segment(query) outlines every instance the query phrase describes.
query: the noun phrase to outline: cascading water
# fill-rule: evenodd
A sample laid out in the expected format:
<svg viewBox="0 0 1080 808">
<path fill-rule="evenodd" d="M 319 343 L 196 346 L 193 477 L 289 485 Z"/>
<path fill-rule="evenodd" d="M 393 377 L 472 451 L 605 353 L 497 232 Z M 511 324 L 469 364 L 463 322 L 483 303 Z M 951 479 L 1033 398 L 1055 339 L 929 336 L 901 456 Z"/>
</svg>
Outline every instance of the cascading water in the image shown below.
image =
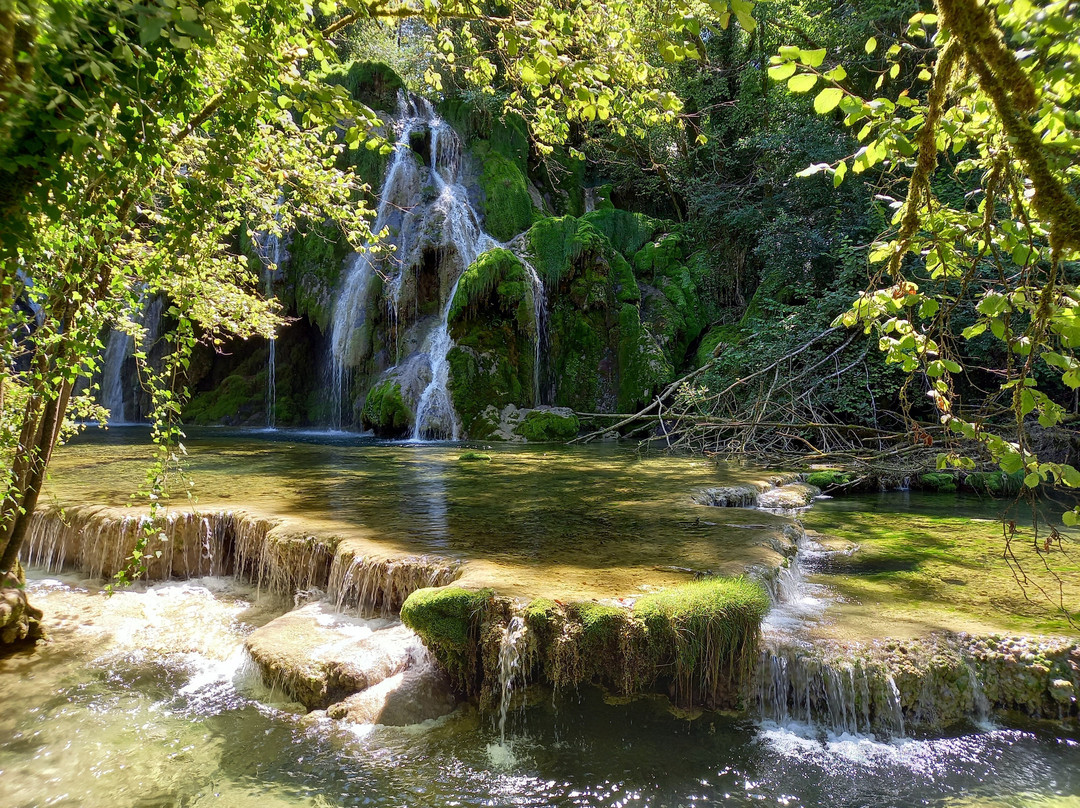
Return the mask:
<svg viewBox="0 0 1080 808">
<path fill-rule="evenodd" d="M 262 233 L 261 243 L 257 249 L 265 270 L 265 283 L 264 292 L 267 299 L 274 297 L 273 285 L 276 273 L 280 271 L 284 262 L 288 260 L 288 255 L 282 238 L 275 233 Z M 272 334 L 268 341 L 268 353 L 266 403 L 266 428 L 273 429 L 276 425 L 276 388 L 276 335 Z"/>
<path fill-rule="evenodd" d="M 334 399 L 333 427 L 340 429 L 347 423 L 342 407 L 349 395 L 350 371 L 354 363 L 353 334 L 365 321 L 370 282 L 375 272 L 375 254 L 370 243 L 363 251 L 352 254 L 347 260 L 342 291 L 335 304 L 331 326 L 330 351 L 331 388 Z M 390 232 L 382 247 L 401 251 L 401 217 L 414 201 L 419 188 L 418 172 L 410 145 L 410 137 L 425 121 L 410 96 L 400 92 L 398 99 L 397 125 L 399 131 L 379 196 L 376 218 L 371 231 L 376 234 L 392 227 L 395 232 Z"/>
<path fill-rule="evenodd" d="M 524 674 L 522 659 L 525 648 L 524 640 L 527 632 L 527 627 L 522 617 L 514 615 L 504 630 L 499 653 L 499 678 L 500 710 L 499 719 L 500 745 L 506 747 L 506 727 L 514 690 L 521 684 Z"/>
<path fill-rule="evenodd" d="M 342 289 L 334 308 L 331 331 L 330 384 L 334 401 L 333 425 L 340 429 L 351 420 L 350 378 L 361 360 L 356 344 L 368 316 L 372 277 L 382 275 L 387 325 L 387 343 L 393 364 L 383 371 L 381 378 L 396 381 L 415 413 L 411 439 L 459 439 L 460 427 L 449 392 L 450 369 L 448 355 L 453 346 L 448 317 L 462 274 L 485 251 L 504 245 L 485 232 L 478 212 L 468 197 L 461 140 L 451 126 L 441 119 L 426 100 L 401 93 L 395 122 L 396 142 L 380 192 L 373 232 L 388 231 L 382 250 L 393 258 L 378 259 L 379 253 L 365 251 L 348 258 Z M 529 267 L 537 326 L 537 360 L 541 354 L 545 298 L 540 277 Z M 539 361 L 533 385 L 539 402 Z"/>
<path fill-rule="evenodd" d="M 136 340 L 134 336 L 114 326 L 109 334 L 103 358 L 101 388 L 101 403 L 110 413 L 110 421 L 113 425 L 135 423 L 139 420 L 138 408 L 133 412 L 129 412 L 125 404 L 125 399 L 130 393 L 138 406 L 138 392 L 140 388 L 138 374 L 128 374 L 129 360 L 134 360 Z M 133 319 L 141 331 L 140 343 L 143 355 L 149 360 L 153 349 L 159 338 L 165 298 L 143 292 L 138 302 Z"/>
</svg>

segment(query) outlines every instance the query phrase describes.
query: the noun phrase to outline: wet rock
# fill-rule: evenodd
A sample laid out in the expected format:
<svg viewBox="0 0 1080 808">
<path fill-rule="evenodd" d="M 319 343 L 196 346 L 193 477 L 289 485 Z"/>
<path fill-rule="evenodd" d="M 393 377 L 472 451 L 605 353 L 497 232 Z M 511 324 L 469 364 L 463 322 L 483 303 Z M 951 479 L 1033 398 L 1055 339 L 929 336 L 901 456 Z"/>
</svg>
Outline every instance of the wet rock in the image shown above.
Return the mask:
<svg viewBox="0 0 1080 808">
<path fill-rule="evenodd" d="M 694 495 L 694 500 L 700 504 L 715 507 L 753 507 L 757 505 L 760 492 L 759 487 L 752 485 L 737 485 L 703 489 Z"/>
<path fill-rule="evenodd" d="M 511 403 L 500 410 L 493 405 L 489 405 L 477 418 L 483 421 L 483 428 L 476 428 L 489 439 L 512 442 L 549 442 L 566 441 L 577 435 L 579 427 L 578 419 L 569 408 L 544 406 L 535 408 L 519 408 Z"/>
<path fill-rule="evenodd" d="M 352 694 L 366 689 L 404 670 L 423 650 L 414 634 L 399 622 L 382 619 L 366 620 L 333 613 L 326 603 L 313 603 L 285 614 L 253 632 L 246 641 L 246 647 L 270 686 L 279 687 L 290 697 L 310 709 L 322 709 Z"/>
<path fill-rule="evenodd" d="M 1049 692 L 1054 701 L 1062 705 L 1069 705 L 1075 703 L 1076 699 L 1075 688 L 1072 682 L 1062 679 L 1054 679 L 1049 686 Z"/>
<path fill-rule="evenodd" d="M 326 714 L 330 717 L 360 723 L 380 724 L 390 726 L 407 726 L 438 718 L 451 712 L 457 705 L 448 678 L 434 666 L 421 664 L 396 674 L 329 707 Z"/>
</svg>

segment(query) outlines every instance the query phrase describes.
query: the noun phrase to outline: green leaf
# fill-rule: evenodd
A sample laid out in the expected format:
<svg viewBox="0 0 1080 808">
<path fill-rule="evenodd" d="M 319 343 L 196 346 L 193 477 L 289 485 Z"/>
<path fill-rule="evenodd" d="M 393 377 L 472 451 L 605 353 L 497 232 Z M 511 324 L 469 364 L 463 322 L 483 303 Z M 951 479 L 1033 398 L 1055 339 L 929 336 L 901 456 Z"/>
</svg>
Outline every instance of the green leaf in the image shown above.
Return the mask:
<svg viewBox="0 0 1080 808">
<path fill-rule="evenodd" d="M 792 62 L 771 66 L 768 70 L 768 76 L 772 79 L 778 81 L 784 81 L 793 75 L 797 68 L 796 64 Z"/>
<path fill-rule="evenodd" d="M 805 73 L 794 76 L 788 81 L 788 87 L 791 92 L 798 93 L 804 93 L 810 91 L 817 84 L 818 76 L 814 74 Z"/>
<path fill-rule="evenodd" d="M 876 50 L 877 46 L 877 41 L 876 37 L 872 37 L 867 40 L 865 44 L 864 49 L 867 54 L 871 54 Z"/>
<path fill-rule="evenodd" d="M 823 89 L 815 98 L 814 103 L 815 112 L 819 114 L 826 114 L 836 108 L 843 96 L 843 92 L 840 88 L 831 87 Z"/>
<path fill-rule="evenodd" d="M 836 168 L 833 178 L 833 182 L 834 188 L 839 187 L 847 173 L 847 165 L 846 161 L 840 161 Z"/>
<path fill-rule="evenodd" d="M 1023 482 L 1026 487 L 1033 489 L 1039 485 L 1041 481 L 1039 474 L 1035 472 L 1030 472 L 1025 477 Z"/>
<path fill-rule="evenodd" d="M 804 49 L 800 49 L 800 58 L 803 63 L 811 67 L 819 67 L 823 62 L 826 55 L 826 49 L 824 48 L 810 50 Z"/>
</svg>

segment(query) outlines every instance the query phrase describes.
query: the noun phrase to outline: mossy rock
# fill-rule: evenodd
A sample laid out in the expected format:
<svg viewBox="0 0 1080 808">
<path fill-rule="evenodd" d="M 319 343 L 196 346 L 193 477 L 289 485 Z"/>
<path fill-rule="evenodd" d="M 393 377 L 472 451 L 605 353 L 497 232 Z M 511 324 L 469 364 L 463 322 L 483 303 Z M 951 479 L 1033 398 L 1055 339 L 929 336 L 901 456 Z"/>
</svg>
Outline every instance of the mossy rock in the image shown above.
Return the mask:
<svg viewBox="0 0 1080 808">
<path fill-rule="evenodd" d="M 473 680 L 479 660 L 479 636 L 485 609 L 492 601 L 493 593 L 490 589 L 472 590 L 452 586 L 416 590 L 403 603 L 400 612 L 402 622 L 416 633 L 448 674 L 458 690 L 468 692 L 473 690 Z"/>
<path fill-rule="evenodd" d="M 627 257 L 632 257 L 650 241 L 663 223 L 640 213 L 635 213 L 611 207 L 592 211 L 583 215 L 580 220 L 587 223 L 605 236 L 613 248 Z"/>
<path fill-rule="evenodd" d="M 579 220 L 571 216 L 545 218 L 538 221 L 530 228 L 527 237 L 531 252 L 546 287 L 550 289 L 577 276 L 577 271 L 597 257 L 605 256 L 611 249 L 610 241 L 597 229 L 583 219 Z"/>
<path fill-rule="evenodd" d="M 455 343 L 448 355 L 451 370 L 449 387 L 455 409 L 468 436 L 480 440 L 490 438 L 491 428 L 484 422 L 478 422 L 479 417 L 490 405 L 500 410 L 508 405 L 527 407 L 533 404 L 536 329 L 532 288 L 524 266 L 510 250 L 496 248 L 483 253 L 462 275 L 449 311 L 450 331 Z"/>
<path fill-rule="evenodd" d="M 474 451 L 470 451 L 464 453 L 458 457 L 458 461 L 462 462 L 491 461 L 491 456 L 485 453 Z"/>
<path fill-rule="evenodd" d="M 933 472 L 920 475 L 917 482 L 919 488 L 939 493 L 953 493 L 957 491 L 957 478 L 951 473 Z"/>
<path fill-rule="evenodd" d="M 650 279 L 667 273 L 676 267 L 683 265 L 686 254 L 683 240 L 680 234 L 676 232 L 670 232 L 662 235 L 659 239 L 645 244 L 633 254 L 633 260 L 634 268 L 639 277 Z"/>
<path fill-rule="evenodd" d="M 308 223 L 293 235 L 289 248 L 290 258 L 286 268 L 288 286 L 292 289 L 293 305 L 297 313 L 310 319 L 323 333 L 327 333 L 333 309 L 334 292 L 338 287 L 345 258 L 351 252 L 351 248 L 338 227 L 332 222 Z"/>
<path fill-rule="evenodd" d="M 654 390 L 674 379 L 674 368 L 662 349 L 649 331 L 642 326 L 638 307 L 625 303 L 620 309 L 618 355 L 619 379 L 617 401 L 618 412 L 634 412 L 650 399 Z"/>
<path fill-rule="evenodd" d="M 701 338 L 695 351 L 694 362 L 695 368 L 699 368 L 711 360 L 721 355 L 725 347 L 736 346 L 743 339 L 743 334 L 739 327 L 734 325 L 720 325 L 710 327 Z"/>
<path fill-rule="evenodd" d="M 560 412 L 550 409 L 539 409 L 529 412 L 515 430 L 520 435 L 530 442 L 564 442 L 577 436 L 580 426 L 578 419 L 573 413 L 568 411 Z"/>
<path fill-rule="evenodd" d="M 483 194 L 481 206 L 487 232 L 500 241 L 507 241 L 529 228 L 534 219 L 534 206 L 528 190 L 527 180 L 516 162 L 496 151 L 486 144 L 480 144 L 473 151 L 481 165 L 480 184 Z"/>
<path fill-rule="evenodd" d="M 606 649 L 609 657 L 611 649 L 618 645 L 620 633 L 626 625 L 628 614 L 626 609 L 590 601 L 570 604 L 567 615 L 581 623 L 585 652 L 603 653 Z"/>
<path fill-rule="evenodd" d="M 379 62 L 357 60 L 332 67 L 323 74 L 322 79 L 326 84 L 343 86 L 354 100 L 364 104 L 376 111 L 393 112 L 397 110 L 397 92 L 404 89 L 404 83 L 400 76 L 386 64 Z"/>
<path fill-rule="evenodd" d="M 267 378 L 265 368 L 260 374 L 248 375 L 238 372 L 226 377 L 221 383 L 211 390 L 194 396 L 184 408 L 183 417 L 184 422 L 201 425 L 222 423 L 241 424 L 252 416 L 265 411 Z"/>
<path fill-rule="evenodd" d="M 386 380 L 376 385 L 368 394 L 362 412 L 362 421 L 365 426 L 374 430 L 377 434 L 392 437 L 396 437 L 408 434 L 416 417 L 404 399 L 400 384 L 393 380 Z"/>
<path fill-rule="evenodd" d="M 754 664 L 761 623 L 770 606 L 768 594 L 759 582 L 744 577 L 704 579 L 644 596 L 635 603 L 633 613 L 645 626 L 647 633 L 646 655 L 661 669 L 670 664 L 673 668 L 676 701 L 685 705 L 701 704 L 712 706 L 730 702 L 737 697 L 737 689 Z"/>
<path fill-rule="evenodd" d="M 805 481 L 809 484 L 824 490 L 832 487 L 845 485 L 853 479 L 855 475 L 837 470 L 821 470 L 808 473 L 806 476 Z"/>
<path fill-rule="evenodd" d="M 999 470 L 988 472 L 973 472 L 968 474 L 963 481 L 964 486 L 982 494 L 987 494 L 994 497 L 1003 497 L 1014 496 L 1020 492 L 1023 483 L 1024 471 L 1019 471 L 1011 475 Z"/>
</svg>

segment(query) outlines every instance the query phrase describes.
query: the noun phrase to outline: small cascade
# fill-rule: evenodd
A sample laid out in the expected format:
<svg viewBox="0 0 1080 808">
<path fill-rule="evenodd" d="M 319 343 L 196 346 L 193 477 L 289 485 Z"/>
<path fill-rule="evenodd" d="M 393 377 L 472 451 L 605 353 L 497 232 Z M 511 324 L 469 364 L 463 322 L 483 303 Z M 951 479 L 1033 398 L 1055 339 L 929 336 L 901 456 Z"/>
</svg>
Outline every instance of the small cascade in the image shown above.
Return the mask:
<svg viewBox="0 0 1080 808">
<path fill-rule="evenodd" d="M 431 368 L 431 380 L 423 391 L 418 402 L 412 438 L 418 441 L 429 435 L 456 440 L 460 437 L 460 427 L 450 399 L 448 354 L 453 344 L 449 331 L 449 315 L 462 273 L 485 251 L 502 245 L 481 229 L 479 214 L 469 200 L 466 190 L 460 181 L 462 146 L 456 132 L 430 110 L 429 117 L 431 178 L 438 194 L 432 208 L 442 217 L 442 240 L 457 256 L 457 275 L 441 309 L 439 322 L 430 335 L 424 347 Z"/>
<path fill-rule="evenodd" d="M 264 268 L 265 278 L 264 294 L 268 301 L 274 297 L 273 285 L 278 272 L 282 270 L 284 263 L 288 261 L 289 255 L 286 249 L 286 239 L 276 232 L 264 231 L 255 236 L 255 249 Z M 266 399 L 266 428 L 273 429 L 276 425 L 276 335 L 272 334 L 268 341 L 268 368 Z M 280 213 L 274 217 L 276 222 L 280 222 Z M 279 197 L 278 204 L 282 204 L 284 199 Z"/>
<path fill-rule="evenodd" d="M 784 726 L 796 723 L 839 733 L 879 733 L 885 736 L 903 736 L 906 729 L 900 696 L 894 680 L 882 667 L 859 660 L 826 660 L 814 653 L 808 645 L 767 642 L 760 659 L 754 694 L 761 719 Z"/>
<path fill-rule="evenodd" d="M 546 292 L 541 278 L 533 265 L 519 254 L 518 256 L 526 270 L 529 278 L 535 328 L 533 372 L 533 400 L 534 406 L 542 406 L 545 402 L 542 392 L 541 377 L 541 368 L 547 345 L 547 329 L 548 325 Z"/>
<path fill-rule="evenodd" d="M 50 573 L 75 568 L 93 578 L 107 579 L 123 568 L 142 533 L 151 528 L 155 531 L 145 578 L 151 580 L 226 575 L 253 583 L 258 591 L 303 600 L 326 591 L 339 610 L 350 608 L 369 613 L 392 614 L 415 589 L 449 584 L 460 575 L 460 563 L 452 559 L 425 556 L 394 559 L 361 557 L 334 539 L 324 542 L 312 536 L 290 532 L 284 526 L 240 512 L 171 512 L 155 525 L 145 516 L 118 509 L 83 507 L 62 509 L 49 507 L 34 512 L 21 560 L 26 566 L 39 567 Z"/>
<path fill-rule="evenodd" d="M 137 367 L 134 375 L 126 374 L 135 358 L 136 338 L 115 326 L 109 332 L 102 360 L 100 404 L 110 411 L 110 423 L 116 425 L 137 423 L 139 419 L 138 398 L 140 387 Z M 139 300 L 133 319 L 141 331 L 140 345 L 144 356 L 150 361 L 151 353 L 159 338 L 164 307 L 164 297 L 144 293 Z M 124 401 L 129 395 L 135 399 L 136 412 L 129 412 Z"/>
<path fill-rule="evenodd" d="M 349 396 L 350 373 L 354 362 L 353 335 L 365 322 L 370 283 L 375 273 L 375 254 L 369 243 L 363 251 L 352 254 L 346 261 L 343 287 L 334 307 L 331 325 L 330 351 L 331 390 L 335 400 L 334 427 L 340 429 L 348 420 L 341 408 Z M 414 155 L 409 143 L 412 135 L 425 121 L 409 95 L 399 92 L 396 125 L 398 131 L 394 148 L 379 195 L 376 218 L 371 231 L 377 235 L 385 229 L 394 229 L 383 246 L 402 252 L 405 245 L 400 244 L 402 219 L 405 213 L 416 201 L 420 183 Z"/>
<path fill-rule="evenodd" d="M 371 613 L 387 616 L 398 611 L 408 596 L 418 589 L 448 585 L 460 575 L 460 563 L 454 560 L 432 556 L 420 556 L 394 559 L 361 557 L 349 550 L 339 549 L 332 562 L 326 594 L 340 613 L 352 608 L 358 613 Z"/>
<path fill-rule="evenodd" d="M 514 690 L 524 685 L 524 676 L 523 655 L 526 645 L 524 641 L 527 633 L 527 627 L 522 617 L 514 615 L 504 630 L 499 649 L 499 680 L 500 710 L 498 722 L 501 746 L 506 747 L 506 727 Z"/>
</svg>

